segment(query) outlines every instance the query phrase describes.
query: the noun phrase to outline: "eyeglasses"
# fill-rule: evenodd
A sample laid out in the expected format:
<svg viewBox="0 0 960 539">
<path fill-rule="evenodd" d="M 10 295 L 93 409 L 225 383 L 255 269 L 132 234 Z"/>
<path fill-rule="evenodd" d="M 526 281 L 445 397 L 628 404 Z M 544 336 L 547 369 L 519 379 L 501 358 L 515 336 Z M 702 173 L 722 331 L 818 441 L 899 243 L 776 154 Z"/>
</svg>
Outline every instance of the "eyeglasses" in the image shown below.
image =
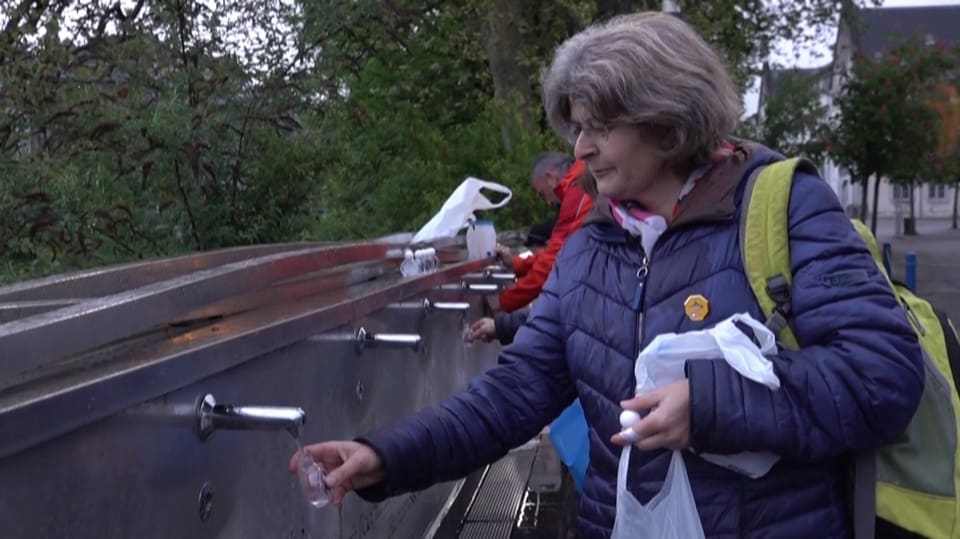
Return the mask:
<svg viewBox="0 0 960 539">
<path fill-rule="evenodd" d="M 595 142 L 607 142 L 611 132 L 616 126 L 605 123 L 592 123 L 584 125 L 571 125 L 570 130 L 570 139 L 574 144 L 582 135 Z"/>
</svg>

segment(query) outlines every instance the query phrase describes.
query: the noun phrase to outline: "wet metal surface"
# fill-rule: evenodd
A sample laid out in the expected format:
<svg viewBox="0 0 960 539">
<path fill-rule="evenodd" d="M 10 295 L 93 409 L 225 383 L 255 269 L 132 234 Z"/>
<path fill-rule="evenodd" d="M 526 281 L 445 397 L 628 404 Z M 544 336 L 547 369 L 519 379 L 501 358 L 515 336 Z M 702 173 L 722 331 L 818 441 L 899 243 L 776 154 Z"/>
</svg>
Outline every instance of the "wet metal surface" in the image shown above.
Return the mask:
<svg viewBox="0 0 960 539">
<path fill-rule="evenodd" d="M 389 258 L 389 252 L 397 250 L 385 245 L 357 244 L 303 250 L 270 255 L 232 263 L 191 273 L 131 290 L 92 299 L 66 307 L 0 325 L 0 379 L 11 377 L 30 369 L 44 366 L 68 356 L 106 344 L 117 339 L 151 329 L 219 301 L 223 301 L 237 295 L 264 288 L 271 284 L 303 273 L 355 262 Z"/>
<path fill-rule="evenodd" d="M 462 346 L 463 322 L 480 317 L 482 296 L 436 289 L 484 266 L 483 260 L 450 265 L 433 274 L 405 280 L 389 268 L 389 245 L 369 244 L 286 252 L 208 269 L 0 325 L 0 528 L 5 539 L 48 537 L 95 538 L 244 538 L 281 537 L 402 538 L 422 536 L 455 488 L 448 483 L 373 505 L 351 495 L 342 508 L 310 509 L 286 467 L 296 445 L 288 430 L 213 430 L 205 439 L 197 435 L 197 402 L 206 394 L 216 395 L 216 402 L 243 405 L 249 411 L 304 409 L 303 440 L 348 439 L 441 400 L 497 361 L 495 345 Z M 418 345 L 357 348 L 356 334 L 361 327 L 373 335 L 419 336 Z M 423 306 L 425 300 L 460 303 L 448 309 L 396 308 L 399 304 Z M 11 361 L 8 350 L 27 353 Z"/>
</svg>

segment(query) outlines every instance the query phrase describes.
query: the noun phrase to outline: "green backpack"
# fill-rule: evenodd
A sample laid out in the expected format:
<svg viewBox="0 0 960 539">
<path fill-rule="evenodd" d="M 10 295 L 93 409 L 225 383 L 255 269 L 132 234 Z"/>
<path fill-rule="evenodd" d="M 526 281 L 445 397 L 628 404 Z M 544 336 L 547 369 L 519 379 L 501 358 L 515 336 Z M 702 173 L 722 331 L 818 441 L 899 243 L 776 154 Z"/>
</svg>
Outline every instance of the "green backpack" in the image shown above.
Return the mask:
<svg viewBox="0 0 960 539">
<path fill-rule="evenodd" d="M 960 341 L 953 325 L 945 315 L 901 283 L 891 281 L 884 267 L 876 239 L 862 222 L 853 219 L 853 225 L 870 250 L 880 271 L 887 279 L 918 336 L 924 353 L 926 377 L 920 405 L 902 440 L 869 453 L 855 455 L 852 496 L 855 533 L 857 538 L 873 537 L 875 515 L 904 529 L 932 539 L 960 537 L 960 508 L 957 493 L 960 488 L 960 455 L 957 442 L 960 425 L 957 372 L 960 368 Z M 751 174 L 744 193 L 746 208 L 740 212 L 740 244 L 745 272 L 770 328 L 784 348 L 795 350 L 799 347 L 790 326 L 791 271 L 788 232 L 788 208 L 794 172 L 799 167 L 816 175 L 816 169 L 809 161 L 793 158 L 770 164 Z"/>
</svg>

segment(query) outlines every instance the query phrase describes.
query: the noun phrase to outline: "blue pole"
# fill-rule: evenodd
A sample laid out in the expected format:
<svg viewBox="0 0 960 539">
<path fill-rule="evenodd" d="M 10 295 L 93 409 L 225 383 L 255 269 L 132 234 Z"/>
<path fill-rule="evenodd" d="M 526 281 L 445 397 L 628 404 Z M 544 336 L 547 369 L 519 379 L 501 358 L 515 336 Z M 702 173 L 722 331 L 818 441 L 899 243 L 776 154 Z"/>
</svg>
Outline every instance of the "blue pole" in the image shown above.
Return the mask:
<svg viewBox="0 0 960 539">
<path fill-rule="evenodd" d="M 886 242 L 887 243 L 883 243 L 882 250 L 882 259 L 883 265 L 888 275 L 893 278 L 891 259 L 892 261 L 892 247 L 890 243 Z"/>
<path fill-rule="evenodd" d="M 916 292 L 917 282 L 917 256 L 915 252 L 911 251 L 906 253 L 905 274 L 905 278 L 906 284 L 912 292 Z"/>
</svg>

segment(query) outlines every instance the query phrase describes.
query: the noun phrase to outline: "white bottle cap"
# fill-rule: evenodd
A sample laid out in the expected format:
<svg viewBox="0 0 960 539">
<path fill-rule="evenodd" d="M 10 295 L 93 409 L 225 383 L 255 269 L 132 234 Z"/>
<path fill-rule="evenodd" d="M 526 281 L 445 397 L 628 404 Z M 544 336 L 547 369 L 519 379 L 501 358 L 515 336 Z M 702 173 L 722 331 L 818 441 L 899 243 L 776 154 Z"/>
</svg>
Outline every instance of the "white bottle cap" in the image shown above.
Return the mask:
<svg viewBox="0 0 960 539">
<path fill-rule="evenodd" d="M 640 415 L 636 412 L 631 410 L 624 410 L 620 415 L 619 422 L 620 420 L 620 425 L 624 428 L 629 428 L 633 427 L 636 423 L 640 421 L 641 419 Z"/>
<path fill-rule="evenodd" d="M 624 410 L 620 415 L 619 419 L 620 423 L 624 430 L 620 431 L 620 435 L 629 442 L 634 443 L 640 440 L 640 434 L 635 431 L 632 427 L 638 423 L 641 419 L 641 417 L 637 412 L 630 410 Z"/>
</svg>

